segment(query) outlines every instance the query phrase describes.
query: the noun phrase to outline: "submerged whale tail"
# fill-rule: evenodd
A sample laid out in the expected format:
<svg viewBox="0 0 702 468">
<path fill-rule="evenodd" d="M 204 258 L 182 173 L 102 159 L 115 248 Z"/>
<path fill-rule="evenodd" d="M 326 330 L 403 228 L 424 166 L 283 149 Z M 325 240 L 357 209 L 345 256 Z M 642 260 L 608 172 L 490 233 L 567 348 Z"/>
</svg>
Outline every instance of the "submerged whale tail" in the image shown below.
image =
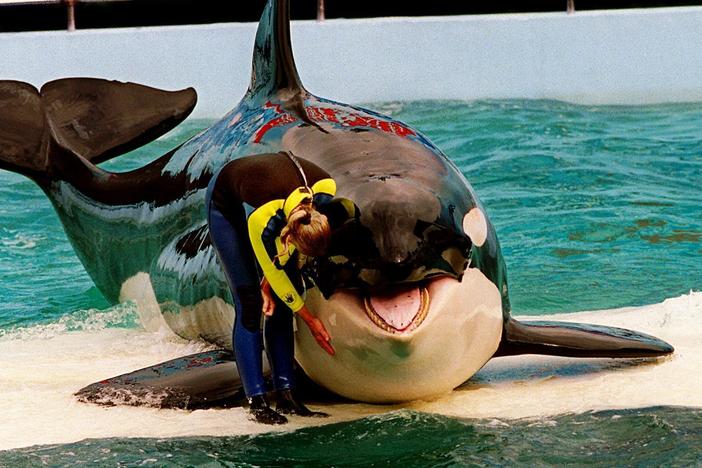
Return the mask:
<svg viewBox="0 0 702 468">
<path fill-rule="evenodd" d="M 27 83 L 16 81 L 0 81 L 0 168 L 23 174 L 43 186 L 70 171 L 76 160 L 94 165 L 139 147 L 166 133 L 187 117 L 196 104 L 196 92 L 191 88 L 173 92 L 164 91 L 142 85 L 89 78 L 67 78 L 49 82 L 39 90 Z"/>
</svg>

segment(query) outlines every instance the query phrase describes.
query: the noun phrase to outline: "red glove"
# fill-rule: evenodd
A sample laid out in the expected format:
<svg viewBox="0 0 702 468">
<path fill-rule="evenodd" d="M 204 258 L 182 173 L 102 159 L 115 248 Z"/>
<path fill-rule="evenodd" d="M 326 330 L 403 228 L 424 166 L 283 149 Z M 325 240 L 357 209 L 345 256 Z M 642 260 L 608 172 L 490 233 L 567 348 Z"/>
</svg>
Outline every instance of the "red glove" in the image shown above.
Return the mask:
<svg viewBox="0 0 702 468">
<path fill-rule="evenodd" d="M 323 324 L 322 321 L 312 315 L 305 305 L 297 312 L 305 322 L 313 336 L 321 348 L 323 348 L 328 354 L 333 355 L 336 353 L 330 343 L 330 337 Z"/>
<path fill-rule="evenodd" d="M 272 295 L 272 290 L 270 285 L 265 276 L 261 282 L 261 292 L 263 300 L 262 309 L 265 316 L 269 317 L 273 315 L 275 308 L 275 302 Z"/>
</svg>

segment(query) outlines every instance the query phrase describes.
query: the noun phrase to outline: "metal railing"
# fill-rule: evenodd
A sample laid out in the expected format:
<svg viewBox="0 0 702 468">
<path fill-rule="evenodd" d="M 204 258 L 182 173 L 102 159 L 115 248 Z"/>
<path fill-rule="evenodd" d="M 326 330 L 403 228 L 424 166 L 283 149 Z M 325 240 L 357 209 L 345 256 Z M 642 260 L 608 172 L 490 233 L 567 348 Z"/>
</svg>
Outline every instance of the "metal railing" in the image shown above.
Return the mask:
<svg viewBox="0 0 702 468">
<path fill-rule="evenodd" d="M 322 23 L 325 19 L 325 0 L 318 0 L 317 3 L 317 21 Z"/>
<path fill-rule="evenodd" d="M 5 5 L 19 6 L 26 5 L 52 5 L 65 4 L 67 11 L 67 31 L 75 31 L 76 27 L 75 14 L 75 6 L 78 0 L 0 0 L 0 6 Z"/>
<path fill-rule="evenodd" d="M 67 31 L 71 32 L 76 30 L 75 9 L 76 0 L 65 0 L 67 7 Z"/>
<path fill-rule="evenodd" d="M 92 1 L 90 0 L 0 0 L 0 5 L 26 5 L 53 4 L 51 5 L 63 4 L 66 6 L 67 14 L 67 25 L 66 27 L 68 31 L 76 31 L 76 17 L 75 12 L 76 6 L 79 1 Z M 317 22 L 325 22 L 325 0 L 317 0 Z M 575 0 L 566 0 L 566 12 L 570 15 L 575 13 Z M 94 1 L 111 1 L 109 0 L 91 0 Z"/>
</svg>

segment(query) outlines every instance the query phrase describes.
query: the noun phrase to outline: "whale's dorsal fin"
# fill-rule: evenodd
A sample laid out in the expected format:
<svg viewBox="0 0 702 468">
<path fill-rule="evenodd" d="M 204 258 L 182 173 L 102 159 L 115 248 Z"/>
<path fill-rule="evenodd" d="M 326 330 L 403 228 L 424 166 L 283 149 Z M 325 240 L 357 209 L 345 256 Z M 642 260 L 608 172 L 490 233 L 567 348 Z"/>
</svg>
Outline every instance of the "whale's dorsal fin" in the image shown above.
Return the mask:
<svg viewBox="0 0 702 468">
<path fill-rule="evenodd" d="M 37 181 L 45 180 L 58 153 L 69 153 L 96 164 L 141 146 L 169 131 L 188 116 L 196 102 L 196 93 L 192 88 L 171 92 L 136 84 L 89 78 L 68 78 L 49 82 L 39 91 L 30 84 L 16 81 L 0 81 L 0 168 L 23 174 Z"/>
<path fill-rule="evenodd" d="M 157 138 L 173 128 L 188 116 L 198 100 L 193 88 L 170 92 L 138 84 L 91 78 L 68 78 L 49 82 L 41 88 L 41 96 L 47 123 L 53 138 L 60 146 L 96 164 L 139 147 Z"/>
<path fill-rule="evenodd" d="M 296 67 L 292 50 L 290 36 L 290 11 L 289 0 L 269 0 L 264 10 L 258 28 L 254 48 L 251 81 L 248 92 L 249 96 L 264 95 L 269 95 L 279 90 L 286 89 L 292 92 L 304 89 L 301 83 Z"/>
<path fill-rule="evenodd" d="M 540 321 L 520 322 L 510 318 L 505 325 L 502 341 L 494 357 L 527 354 L 540 354 L 557 356 L 607 358 L 630 358 L 655 357 L 670 354 L 675 350 L 666 342 L 652 336 L 625 329 L 605 326 L 566 322 Z"/>
</svg>

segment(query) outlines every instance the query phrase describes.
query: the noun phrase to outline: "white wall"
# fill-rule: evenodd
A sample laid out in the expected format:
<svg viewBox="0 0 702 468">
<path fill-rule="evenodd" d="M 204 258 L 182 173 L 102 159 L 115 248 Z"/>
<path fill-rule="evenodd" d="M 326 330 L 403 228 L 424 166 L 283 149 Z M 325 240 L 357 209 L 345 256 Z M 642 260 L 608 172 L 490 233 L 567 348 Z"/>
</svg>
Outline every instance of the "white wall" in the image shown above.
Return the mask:
<svg viewBox="0 0 702 468">
<path fill-rule="evenodd" d="M 351 103 L 408 99 L 551 98 L 583 103 L 617 103 L 627 104 L 674 101 L 702 101 L 702 7 L 664 9 L 563 13 L 354 20 L 303 21 L 293 23 L 292 39 L 301 78 L 311 93 Z M 195 86 L 200 97 L 195 116 L 217 117 L 236 105 L 248 84 L 255 23 L 173 27 L 0 34 L 0 78 L 28 81 L 36 85 L 55 78 L 67 76 L 93 76 L 139 82 L 168 89 Z"/>
</svg>

